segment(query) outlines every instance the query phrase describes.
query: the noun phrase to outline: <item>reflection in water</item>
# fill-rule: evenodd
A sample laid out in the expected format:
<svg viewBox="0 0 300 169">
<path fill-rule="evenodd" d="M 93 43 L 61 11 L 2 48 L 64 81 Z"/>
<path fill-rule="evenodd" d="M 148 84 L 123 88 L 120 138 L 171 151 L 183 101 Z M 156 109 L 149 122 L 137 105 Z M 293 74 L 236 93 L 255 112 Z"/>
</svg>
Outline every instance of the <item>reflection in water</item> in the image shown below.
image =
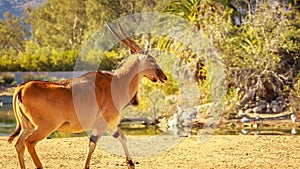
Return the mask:
<svg viewBox="0 0 300 169">
<path fill-rule="evenodd" d="M 0 136 L 4 136 L 9 134 L 13 132 L 15 129 L 15 127 L 16 123 L 11 104 L 3 104 L 0 108 Z"/>
<path fill-rule="evenodd" d="M 131 124 L 129 125 L 124 123 L 121 126 L 122 131 L 127 135 L 147 135 L 151 136 L 156 135 L 176 135 L 183 136 L 192 135 L 196 135 L 200 133 L 201 129 L 196 129 L 190 130 L 190 127 L 184 128 L 176 128 L 176 131 L 172 132 L 169 131 L 167 132 L 162 131 L 159 127 L 151 125 L 145 125 L 143 126 L 139 124 Z M 299 128 L 291 127 L 293 128 L 273 128 L 270 127 L 266 128 L 246 128 L 242 129 L 232 128 L 217 128 L 214 133 L 214 135 L 300 135 Z M 0 136 L 7 136 L 15 130 L 16 123 L 14 115 L 12 109 L 12 105 L 4 104 L 0 109 Z M 49 136 L 52 138 L 57 137 L 66 137 L 81 136 L 85 136 L 85 133 L 73 134 L 59 132 L 55 132 Z"/>
</svg>

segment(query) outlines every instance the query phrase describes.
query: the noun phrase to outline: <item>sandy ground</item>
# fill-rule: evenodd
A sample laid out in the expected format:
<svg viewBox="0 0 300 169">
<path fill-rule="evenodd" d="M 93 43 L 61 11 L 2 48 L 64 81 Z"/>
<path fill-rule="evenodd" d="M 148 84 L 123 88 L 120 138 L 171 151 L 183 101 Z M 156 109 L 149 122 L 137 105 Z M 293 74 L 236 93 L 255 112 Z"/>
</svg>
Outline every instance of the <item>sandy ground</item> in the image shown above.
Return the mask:
<svg viewBox="0 0 300 169">
<path fill-rule="evenodd" d="M 185 169 L 208 168 L 279 168 L 283 169 L 292 168 L 300 168 L 300 136 L 211 136 L 206 142 L 200 143 L 197 137 L 182 138 L 182 139 L 158 137 L 155 143 L 150 141 L 147 137 L 135 138 L 129 137 L 129 146 L 136 156 L 140 156 L 139 158 L 135 157 L 136 169 L 170 169 L 181 168 Z M 62 168 L 73 168 L 71 169 L 83 168 L 84 161 L 88 140 L 86 137 L 69 138 L 47 139 L 40 142 L 37 146 L 37 150 L 41 160 L 45 168 L 53 169 Z M 108 135 L 101 138 L 101 143 L 94 153 L 91 164 L 91 168 L 116 169 L 127 169 L 124 157 L 111 153 L 104 149 L 120 148 L 118 141 Z M 18 168 L 18 164 L 15 150 L 13 145 L 9 145 L 6 141 L 7 137 L 0 137 L 0 169 L 14 169 Z M 165 148 L 167 144 L 172 142 L 177 144 L 171 150 L 163 151 L 157 155 L 147 155 Z M 27 151 L 25 157 L 26 164 L 28 168 L 35 168 L 31 160 Z M 151 147 L 150 153 L 147 154 L 147 147 Z"/>
</svg>

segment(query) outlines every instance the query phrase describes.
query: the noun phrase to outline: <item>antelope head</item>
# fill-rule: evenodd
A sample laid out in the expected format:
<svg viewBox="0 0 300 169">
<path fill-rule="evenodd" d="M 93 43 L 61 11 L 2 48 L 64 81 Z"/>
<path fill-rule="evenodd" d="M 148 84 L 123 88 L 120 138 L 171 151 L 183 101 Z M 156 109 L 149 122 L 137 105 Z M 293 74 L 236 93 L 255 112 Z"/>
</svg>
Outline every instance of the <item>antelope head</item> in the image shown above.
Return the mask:
<svg viewBox="0 0 300 169">
<path fill-rule="evenodd" d="M 156 59 L 153 57 L 149 55 L 149 50 L 145 51 L 134 41 L 126 35 L 119 22 L 118 21 L 118 26 L 123 35 L 124 38 L 123 38 L 117 33 L 107 24 L 106 25 L 113 34 L 124 44 L 130 48 L 131 54 L 138 54 L 140 55 L 138 58 L 141 64 L 141 74 L 142 76 L 147 78 L 153 82 L 157 82 L 158 81 L 162 83 L 166 82 L 167 81 L 167 77 L 166 76 L 160 67 L 156 62 Z"/>
<path fill-rule="evenodd" d="M 156 62 L 156 59 L 153 57 L 149 55 L 144 55 L 146 56 L 142 59 L 141 60 L 143 68 L 142 67 L 143 72 L 143 76 L 147 78 L 153 82 L 157 82 L 158 81 L 162 83 L 166 82 L 167 81 L 167 77 L 166 76 L 160 67 Z"/>
</svg>

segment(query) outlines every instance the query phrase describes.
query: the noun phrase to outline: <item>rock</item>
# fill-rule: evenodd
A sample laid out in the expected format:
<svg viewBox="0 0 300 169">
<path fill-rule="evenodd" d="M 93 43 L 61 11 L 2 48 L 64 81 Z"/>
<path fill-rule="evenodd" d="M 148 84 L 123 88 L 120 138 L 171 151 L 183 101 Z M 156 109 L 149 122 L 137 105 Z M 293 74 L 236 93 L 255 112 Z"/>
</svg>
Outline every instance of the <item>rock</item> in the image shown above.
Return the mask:
<svg viewBox="0 0 300 169">
<path fill-rule="evenodd" d="M 252 109 L 254 113 L 261 113 L 264 108 L 265 108 L 265 105 L 262 105 L 255 107 Z"/>
<path fill-rule="evenodd" d="M 264 105 L 268 102 L 265 100 L 261 100 L 258 102 L 260 105 L 264 104 Z"/>
<path fill-rule="evenodd" d="M 267 109 L 270 109 L 271 106 L 270 103 L 267 103 L 266 106 Z"/>
<path fill-rule="evenodd" d="M 256 100 L 254 107 L 259 106 L 261 104 L 257 101 Z"/>
<path fill-rule="evenodd" d="M 283 100 L 283 96 L 279 96 L 275 99 L 278 101 Z"/>
<path fill-rule="evenodd" d="M 266 104 L 262 104 L 259 106 L 263 109 L 267 108 L 266 107 Z"/>
<path fill-rule="evenodd" d="M 244 107 L 246 109 L 248 109 L 250 107 L 247 103 Z"/>
<path fill-rule="evenodd" d="M 243 135 L 247 135 L 250 131 L 251 130 L 243 129 L 242 128 L 241 132 Z"/>
<path fill-rule="evenodd" d="M 261 118 L 257 115 L 256 114 L 255 120 L 259 120 Z"/>
<path fill-rule="evenodd" d="M 297 134 L 297 130 L 294 128 L 292 128 L 291 133 L 292 134 L 294 135 Z"/>
<path fill-rule="evenodd" d="M 239 110 L 238 115 L 238 117 L 244 117 L 248 115 L 241 110 Z"/>
<path fill-rule="evenodd" d="M 192 125 L 191 121 L 184 121 L 181 125 L 184 127 L 191 127 Z"/>
<path fill-rule="evenodd" d="M 278 105 L 273 105 L 272 108 L 272 112 L 275 113 L 279 113 L 281 109 L 280 108 Z"/>
<path fill-rule="evenodd" d="M 250 107 L 249 109 L 246 109 L 245 112 L 246 114 L 253 113 L 253 111 Z"/>
<path fill-rule="evenodd" d="M 252 109 L 254 113 L 259 113 L 263 110 L 262 109 L 260 106 L 256 106 L 258 107 L 255 107 Z"/>
<path fill-rule="evenodd" d="M 294 113 L 293 112 L 290 116 L 292 123 L 295 123 L 296 121 L 296 117 Z"/>
<path fill-rule="evenodd" d="M 271 100 L 271 105 L 277 105 L 279 103 L 275 100 L 273 100 L 272 102 Z"/>
<path fill-rule="evenodd" d="M 255 93 L 255 90 L 253 89 L 251 90 L 249 90 L 242 99 L 242 102 L 241 100 L 240 105 L 244 105 L 248 103 L 253 97 Z"/>
<path fill-rule="evenodd" d="M 168 121 L 168 125 L 170 128 L 178 126 L 177 125 L 178 121 L 177 114 L 173 115 Z"/>
<path fill-rule="evenodd" d="M 258 124 L 256 123 L 251 126 L 254 128 L 258 128 Z"/>
<path fill-rule="evenodd" d="M 178 123 L 183 123 L 185 120 L 185 118 L 181 116 L 178 118 Z"/>
<path fill-rule="evenodd" d="M 245 123 L 250 122 L 250 119 L 246 117 L 243 117 L 241 120 L 241 122 Z"/>
</svg>

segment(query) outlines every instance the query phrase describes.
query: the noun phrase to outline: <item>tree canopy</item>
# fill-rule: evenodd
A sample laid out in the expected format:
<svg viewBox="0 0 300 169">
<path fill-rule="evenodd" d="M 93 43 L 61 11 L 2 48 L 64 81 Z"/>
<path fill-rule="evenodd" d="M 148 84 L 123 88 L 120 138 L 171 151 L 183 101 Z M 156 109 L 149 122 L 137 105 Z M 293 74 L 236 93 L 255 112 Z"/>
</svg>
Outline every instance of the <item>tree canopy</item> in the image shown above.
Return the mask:
<svg viewBox="0 0 300 169">
<path fill-rule="evenodd" d="M 257 1 L 213 0 L 121 0 L 117 1 L 113 0 L 48 0 L 44 4 L 33 9 L 25 10 L 22 19 L 6 13 L 5 19 L 0 21 L 0 71 L 69 71 L 73 70 L 75 62 L 84 43 L 100 28 L 106 23 L 127 15 L 143 12 L 160 12 L 178 15 L 194 25 L 206 35 L 220 55 L 226 70 L 226 79 L 229 90 L 227 104 L 240 101 L 241 107 L 246 106 L 241 98 L 258 101 L 263 100 L 270 101 L 280 97 L 287 98 L 292 94 L 300 96 L 300 75 L 300 18 L 299 1 L 289 0 L 280 2 L 271 0 L 264 2 Z M 206 69 L 203 60 L 195 60 L 194 53 L 187 48 L 182 48 L 176 41 L 162 37 L 151 37 L 151 46 L 175 52 L 178 57 L 183 60 L 184 64 L 197 63 L 197 67 L 193 71 L 202 91 L 208 91 L 209 84 L 206 80 Z M 116 48 L 106 54 L 106 59 L 99 69 L 113 69 L 120 60 L 120 49 Z M 104 51 L 91 51 L 87 64 L 93 64 L 93 56 Z M 204 104 L 210 100 L 207 94 L 202 94 L 200 98 Z M 172 82 L 168 89 L 172 88 L 168 93 L 175 92 L 176 82 Z M 228 112 L 235 110 L 233 105 Z"/>
<path fill-rule="evenodd" d="M 137 13 L 154 11 L 158 12 L 162 10 L 166 1 L 152 0 L 122 0 L 118 1 L 88 0 L 76 0 L 72 1 L 54 0 L 48 0 L 41 5 L 33 9 L 26 9 L 21 19 L 8 13 L 5 19 L 0 21 L 0 71 L 38 71 L 45 70 L 49 71 L 64 70 L 72 70 L 74 66 L 75 61 L 74 57 L 78 56 L 80 50 L 82 46 L 90 37 L 94 33 L 106 23 L 127 15 Z"/>
</svg>

